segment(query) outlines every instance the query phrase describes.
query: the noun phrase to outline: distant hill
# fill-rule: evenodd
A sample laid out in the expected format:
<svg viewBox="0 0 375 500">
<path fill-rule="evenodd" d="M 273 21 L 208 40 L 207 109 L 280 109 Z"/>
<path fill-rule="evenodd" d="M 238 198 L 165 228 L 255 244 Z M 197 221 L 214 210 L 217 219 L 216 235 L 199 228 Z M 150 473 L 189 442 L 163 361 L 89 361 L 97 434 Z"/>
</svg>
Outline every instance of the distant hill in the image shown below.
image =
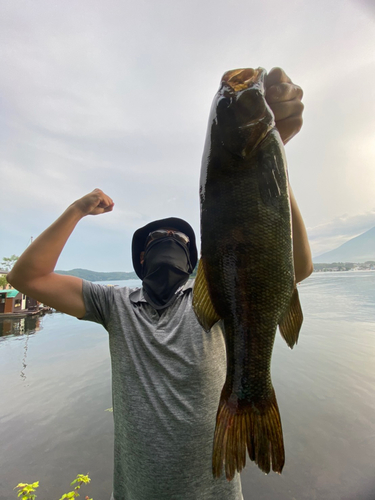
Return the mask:
<svg viewBox="0 0 375 500">
<path fill-rule="evenodd" d="M 59 270 L 55 271 L 57 274 L 75 276 L 84 279 L 88 281 L 112 281 L 116 280 L 139 279 L 135 272 L 97 272 L 79 268 L 67 271 L 63 271 Z"/>
<path fill-rule="evenodd" d="M 139 279 L 135 272 L 99 272 L 78 268 L 71 270 L 67 271 L 57 270 L 55 272 L 61 275 L 68 275 L 78 277 L 84 279 L 88 281 L 111 281 L 118 280 Z M 190 277 L 191 279 L 196 277 L 198 262 L 196 266 Z"/>
<path fill-rule="evenodd" d="M 312 258 L 314 263 L 350 262 L 361 263 L 368 261 L 375 261 L 375 226 L 369 230 L 356 237 L 351 239 L 337 248 L 333 250 Z"/>
</svg>

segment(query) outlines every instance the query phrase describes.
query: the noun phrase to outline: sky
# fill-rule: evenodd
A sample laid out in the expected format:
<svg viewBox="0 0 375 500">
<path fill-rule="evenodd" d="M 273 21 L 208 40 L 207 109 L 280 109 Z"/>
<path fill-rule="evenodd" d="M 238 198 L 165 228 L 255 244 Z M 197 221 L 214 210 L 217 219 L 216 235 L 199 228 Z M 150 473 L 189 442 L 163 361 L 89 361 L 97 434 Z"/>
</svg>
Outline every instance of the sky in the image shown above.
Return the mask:
<svg viewBox="0 0 375 500">
<path fill-rule="evenodd" d="M 48 0 L 2 0 L 0 7 L 0 196 L 0 258 L 19 254 L 73 202 L 98 187 L 114 199 L 114 212 L 81 219 L 65 247 L 57 265 L 58 269 L 82 268 L 99 271 L 131 271 L 131 240 L 134 230 L 152 220 L 172 216 L 187 219 L 199 235 L 199 174 L 210 106 L 224 72 L 235 68 L 280 66 L 304 92 L 304 124 L 301 131 L 286 146 L 290 182 L 307 228 L 313 255 L 329 251 L 375 225 L 375 8 L 372 0 L 266 0 L 262 2 L 249 0 L 120 0 L 88 0 L 56 2 Z"/>
</svg>

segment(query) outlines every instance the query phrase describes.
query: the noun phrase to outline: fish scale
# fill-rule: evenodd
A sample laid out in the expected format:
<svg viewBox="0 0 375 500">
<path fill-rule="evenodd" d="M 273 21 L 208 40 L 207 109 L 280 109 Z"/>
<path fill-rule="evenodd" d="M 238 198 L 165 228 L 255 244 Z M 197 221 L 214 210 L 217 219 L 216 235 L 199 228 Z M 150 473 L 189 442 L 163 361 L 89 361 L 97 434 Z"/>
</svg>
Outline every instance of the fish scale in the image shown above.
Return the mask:
<svg viewBox="0 0 375 500">
<path fill-rule="evenodd" d="M 194 289 L 193 306 L 199 321 L 207 330 L 219 319 L 223 320 L 227 357 L 227 376 L 222 391 L 217 414 L 213 453 L 213 475 L 218 478 L 224 470 L 228 481 L 246 465 L 246 448 L 250 457 L 266 474 L 272 469 L 281 474 L 285 459 L 280 415 L 271 379 L 271 360 L 277 324 L 290 348 L 296 343 L 302 322 L 302 315 L 295 280 L 293 262 L 291 216 L 285 155 L 272 112 L 266 103 L 264 85 L 266 71 L 260 68 L 235 70 L 225 73 L 212 105 L 202 163 L 200 191 L 201 209 L 201 257 Z"/>
</svg>

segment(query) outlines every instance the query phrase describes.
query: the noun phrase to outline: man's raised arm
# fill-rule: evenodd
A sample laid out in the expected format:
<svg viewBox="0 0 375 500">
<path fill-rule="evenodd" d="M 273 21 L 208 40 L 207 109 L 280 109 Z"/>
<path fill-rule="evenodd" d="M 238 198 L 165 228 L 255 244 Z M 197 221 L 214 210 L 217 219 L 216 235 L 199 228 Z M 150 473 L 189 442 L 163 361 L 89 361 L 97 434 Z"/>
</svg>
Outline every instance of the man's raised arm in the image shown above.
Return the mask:
<svg viewBox="0 0 375 500">
<path fill-rule="evenodd" d="M 114 204 L 111 198 L 98 188 L 90 193 L 76 201 L 24 251 L 7 277 L 8 282 L 21 292 L 60 311 L 79 318 L 84 316 L 86 312 L 82 292 L 82 279 L 71 276 L 55 275 L 54 270 L 58 259 L 67 241 L 80 219 L 88 215 L 96 215 L 112 211 Z"/>
</svg>

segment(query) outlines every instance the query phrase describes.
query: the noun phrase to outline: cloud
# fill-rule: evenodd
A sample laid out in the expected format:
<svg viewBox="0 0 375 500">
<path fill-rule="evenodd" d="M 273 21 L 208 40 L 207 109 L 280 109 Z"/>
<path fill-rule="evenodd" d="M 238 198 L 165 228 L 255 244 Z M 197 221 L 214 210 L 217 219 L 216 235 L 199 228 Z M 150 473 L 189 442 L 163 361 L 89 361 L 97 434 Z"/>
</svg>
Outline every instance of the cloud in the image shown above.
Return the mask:
<svg viewBox="0 0 375 500">
<path fill-rule="evenodd" d="M 334 249 L 349 240 L 365 232 L 375 226 L 375 208 L 365 212 L 352 215 L 344 214 L 333 219 L 323 224 L 318 225 L 314 227 L 307 228 L 308 235 L 313 254 L 315 256 Z"/>
<path fill-rule="evenodd" d="M 124 258 L 116 256 L 116 248 L 130 248 L 132 231 L 150 220 L 174 215 L 188 220 L 199 234 L 199 171 L 210 106 L 221 76 L 227 69 L 246 66 L 281 67 L 305 90 L 305 123 L 301 133 L 286 147 L 293 188 L 306 222 L 315 228 L 338 213 L 367 212 L 373 205 L 373 187 L 375 180 L 373 139 L 375 99 L 373 82 L 375 78 L 373 21 L 351 0 L 342 0 L 339 10 L 327 8 L 327 0 L 318 0 L 309 4 L 301 0 L 287 0 L 280 9 L 277 0 L 256 3 L 243 0 L 194 0 L 143 2 L 108 0 L 50 2 L 46 0 L 35 2 L 4 0 L 0 7 L 0 65 L 5 68 L 0 77 L 0 185 L 2 209 L 6 215 L 0 219 L 0 255 L 18 254 L 32 235 L 36 236 L 73 201 L 99 186 L 115 200 L 115 212 L 80 224 L 63 256 L 66 268 L 75 268 L 78 260 L 94 270 L 131 268 L 130 252 Z M 331 246 L 353 235 L 331 233 L 312 233 L 312 246 Z"/>
<path fill-rule="evenodd" d="M 353 0 L 353 4 L 354 3 L 358 6 L 362 7 L 363 9 L 367 9 L 366 14 L 369 13 L 370 13 L 374 20 L 375 18 L 375 5 L 373 1 L 374 0 Z"/>
</svg>

